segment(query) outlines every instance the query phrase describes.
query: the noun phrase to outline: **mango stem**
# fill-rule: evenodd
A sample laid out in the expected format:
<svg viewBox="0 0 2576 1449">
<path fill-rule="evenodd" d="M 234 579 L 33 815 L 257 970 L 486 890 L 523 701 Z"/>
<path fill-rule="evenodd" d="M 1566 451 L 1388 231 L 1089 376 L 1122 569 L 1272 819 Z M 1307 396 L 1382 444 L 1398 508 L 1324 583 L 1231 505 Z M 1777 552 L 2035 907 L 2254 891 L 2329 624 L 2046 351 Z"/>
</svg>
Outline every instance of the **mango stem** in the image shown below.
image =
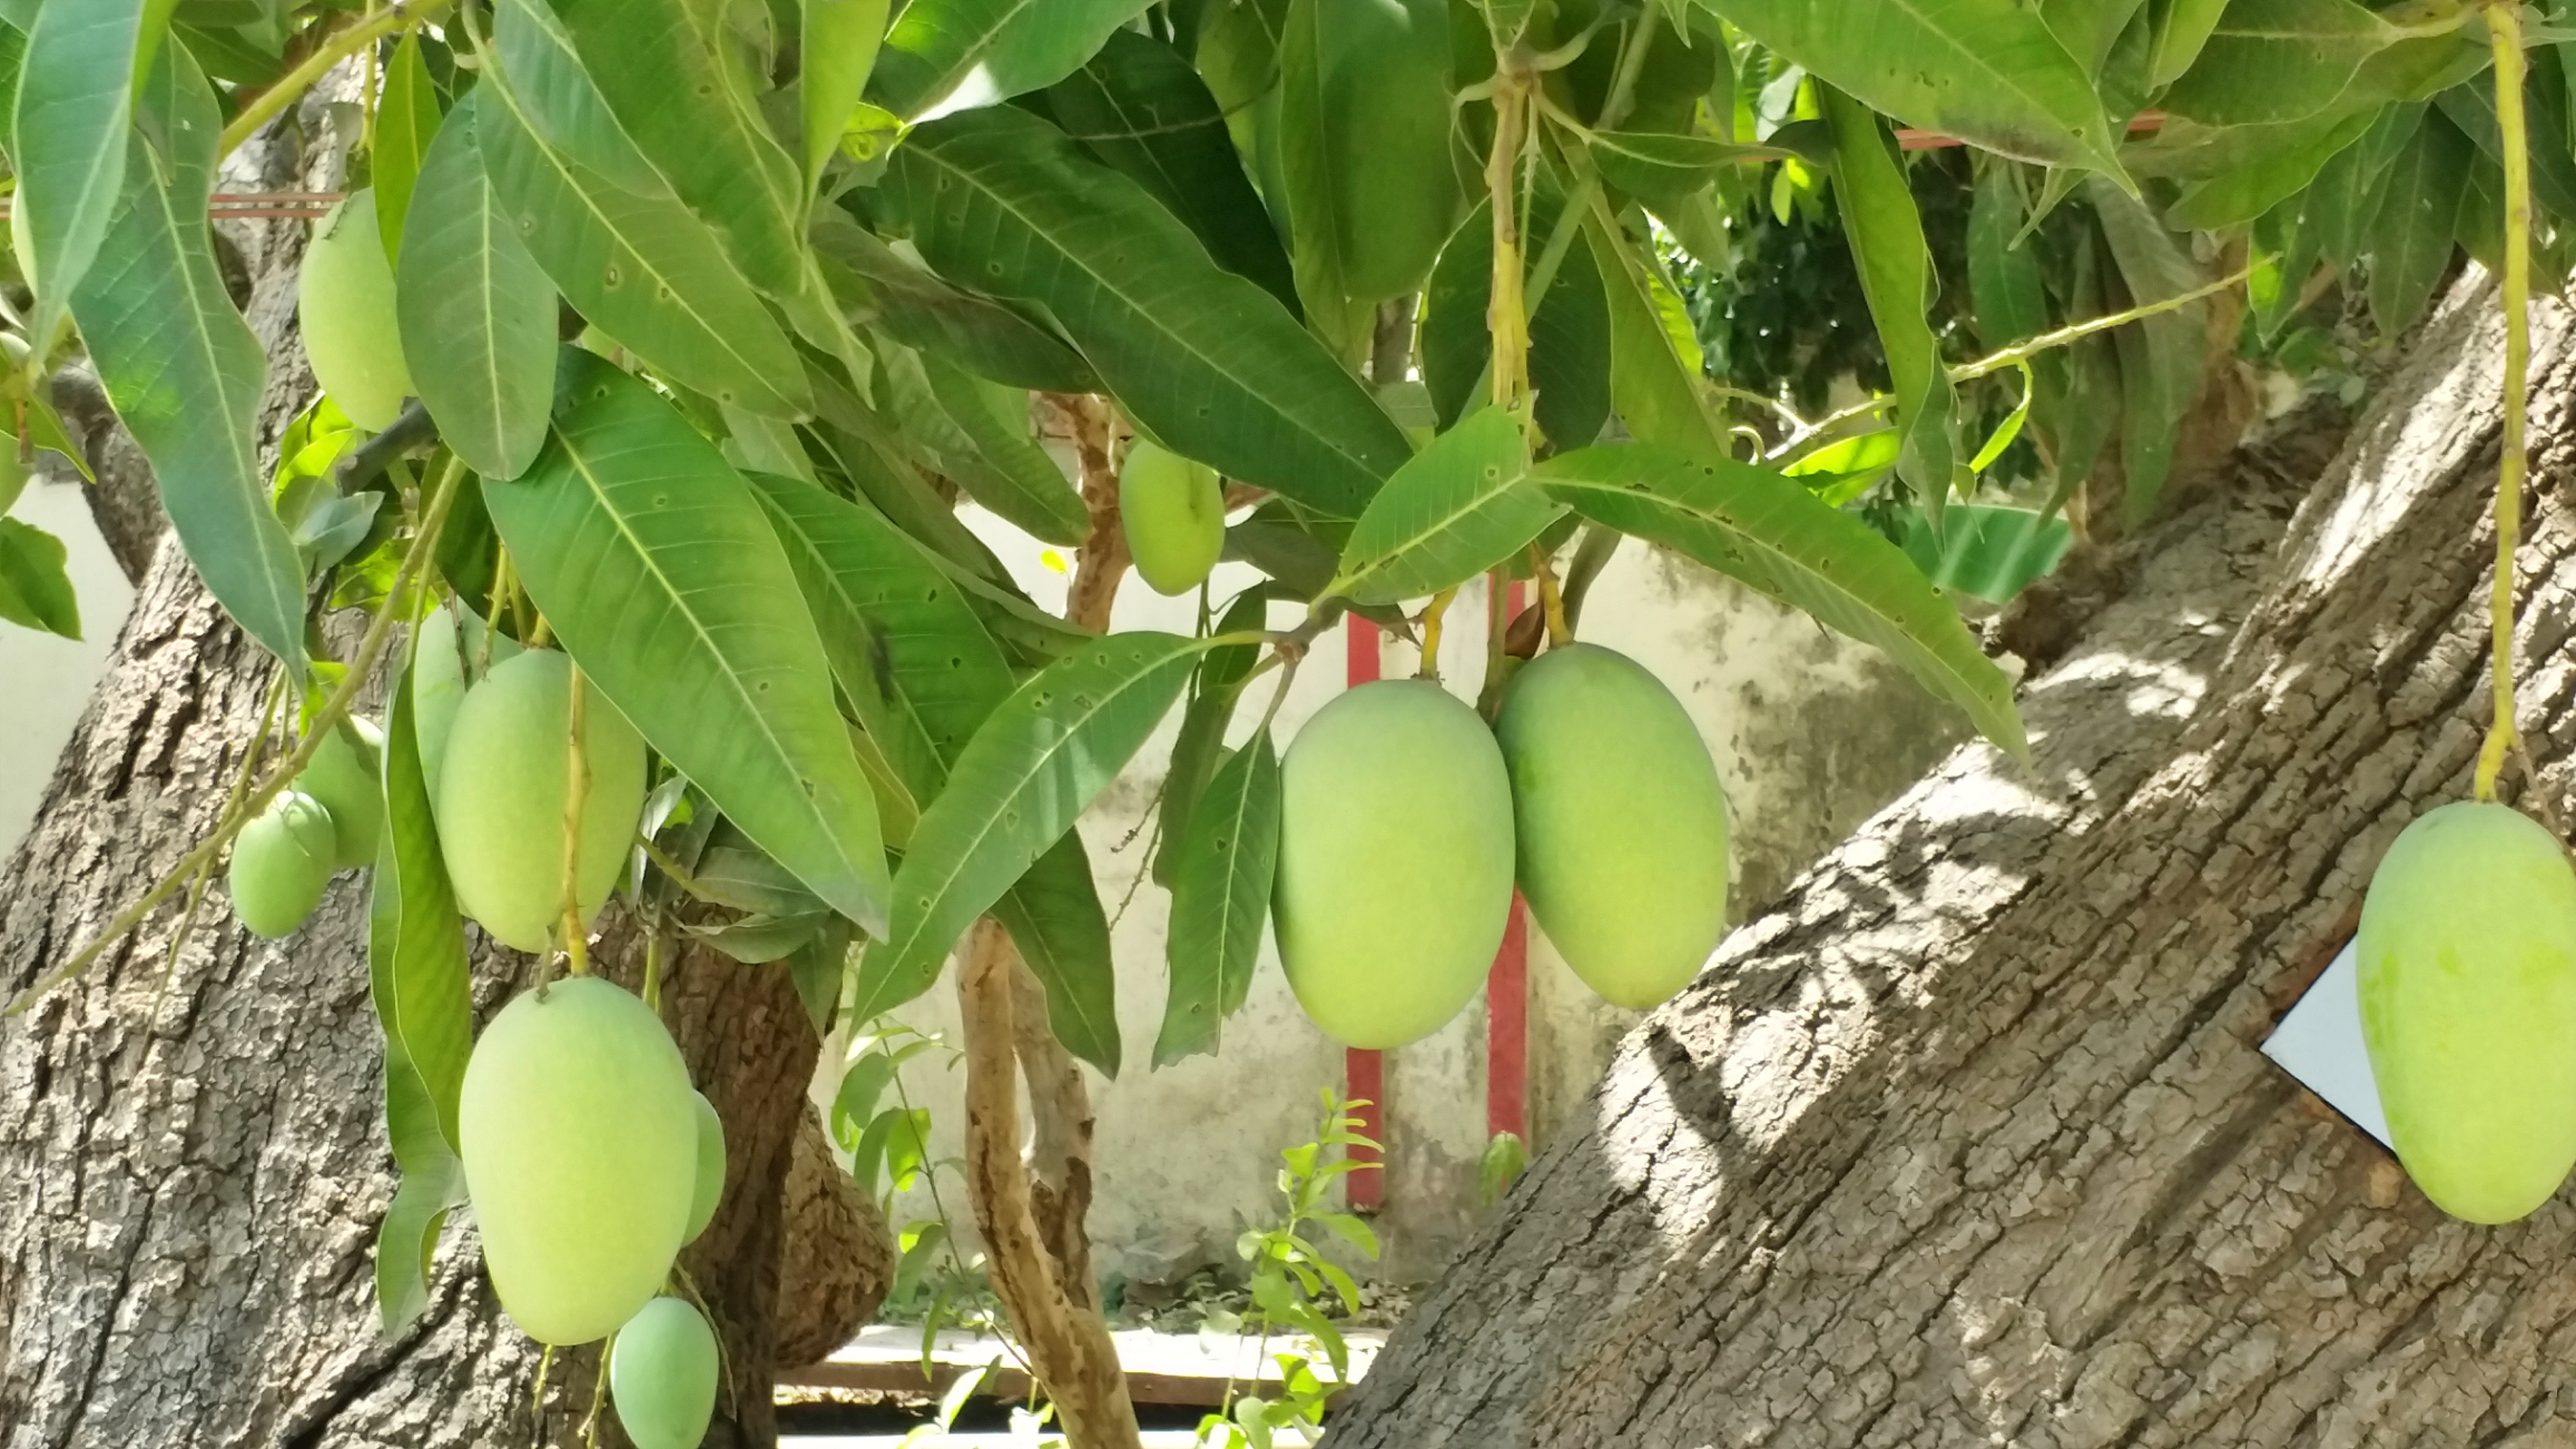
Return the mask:
<svg viewBox="0 0 2576 1449">
<path fill-rule="evenodd" d="M 568 761 L 564 820 L 565 838 L 562 879 L 562 927 L 570 974 L 577 976 L 586 975 L 589 966 L 578 895 L 580 828 L 590 782 L 590 777 L 583 745 L 586 692 L 582 672 L 576 665 L 570 672 L 568 707 Z"/>
<path fill-rule="evenodd" d="M 1438 679 L 1437 659 L 1445 615 L 1457 592 L 1456 585 L 1435 594 L 1426 607 L 1422 616 L 1423 632 L 1421 659 L 1418 678 Z"/>
<path fill-rule="evenodd" d="M 2497 119 L 2502 140 L 2504 187 L 2504 258 L 2501 301 L 2505 336 L 2500 457 L 2495 511 L 2496 561 L 2489 608 L 2492 645 L 2492 719 L 2475 771 L 2473 787 L 2476 800 L 2493 802 L 2503 762 L 2517 740 L 2513 667 L 2514 557 L 2519 540 L 2521 495 L 2526 469 L 2530 196 L 2529 162 L 2524 109 L 2525 61 L 2520 17 L 2513 4 L 2490 2 L 2485 9 L 2493 53 Z"/>
</svg>

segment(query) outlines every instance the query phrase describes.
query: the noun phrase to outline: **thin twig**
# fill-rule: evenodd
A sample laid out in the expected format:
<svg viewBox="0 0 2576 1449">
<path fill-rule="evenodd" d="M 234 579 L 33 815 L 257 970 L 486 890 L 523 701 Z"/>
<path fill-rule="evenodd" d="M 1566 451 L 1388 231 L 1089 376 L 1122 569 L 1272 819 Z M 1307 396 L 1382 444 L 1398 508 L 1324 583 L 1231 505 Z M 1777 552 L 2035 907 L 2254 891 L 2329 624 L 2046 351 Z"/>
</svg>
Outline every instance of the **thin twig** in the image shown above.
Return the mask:
<svg viewBox="0 0 2576 1449">
<path fill-rule="evenodd" d="M 567 770 L 563 824 L 565 835 L 563 854 L 561 909 L 564 945 L 572 975 L 588 975 L 587 942 L 579 899 L 580 839 L 583 813 L 589 792 L 590 771 L 584 747 L 585 689 L 582 674 L 577 664 L 569 669 L 567 748 Z"/>
<path fill-rule="evenodd" d="M 2497 123 L 2502 137 L 2505 229 L 2501 304 L 2505 336 L 2502 383 L 2502 434 L 2494 515 L 2496 559 L 2490 597 L 2492 717 L 2472 780 L 2475 799 L 2492 802 L 2505 756 L 2518 738 L 2513 670 L 2514 557 L 2519 539 L 2527 412 L 2530 183 L 2523 96 L 2525 67 L 2519 11 L 2511 4 L 2491 0 L 2485 9 L 2492 42 Z"/>
<path fill-rule="evenodd" d="M 404 0 L 395 0 L 386 11 L 351 26 L 322 45 L 280 79 L 247 102 L 219 137 L 218 156 L 228 156 L 264 125 L 300 97 L 334 67 L 381 38 L 417 20 L 425 21 L 445 9 L 452 0 L 428 0 L 415 6 Z"/>
</svg>

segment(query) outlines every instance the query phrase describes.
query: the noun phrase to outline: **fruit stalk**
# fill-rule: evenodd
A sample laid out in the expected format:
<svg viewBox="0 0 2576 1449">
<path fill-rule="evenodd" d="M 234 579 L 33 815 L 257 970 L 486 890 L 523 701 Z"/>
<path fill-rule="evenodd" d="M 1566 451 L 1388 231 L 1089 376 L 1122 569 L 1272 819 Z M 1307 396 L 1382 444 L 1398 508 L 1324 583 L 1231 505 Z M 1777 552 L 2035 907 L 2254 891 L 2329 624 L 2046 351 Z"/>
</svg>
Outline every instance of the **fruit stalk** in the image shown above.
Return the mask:
<svg viewBox="0 0 2576 1449">
<path fill-rule="evenodd" d="M 424 22 L 447 8 L 449 0 L 432 0 L 416 5 L 396 0 L 383 12 L 349 27 L 318 47 L 294 68 L 250 100 L 219 136 L 218 157 L 229 155 L 333 68 L 381 38 L 417 21 Z"/>
<path fill-rule="evenodd" d="M 2530 180 L 2524 109 L 2525 62 L 2520 17 L 2511 3 L 2490 3 L 2485 10 L 2493 53 L 2497 119 L 2502 140 L 2504 187 L 2504 259 L 2501 302 L 2505 335 L 2500 459 L 2495 509 L 2496 561 L 2490 601 L 2493 716 L 2474 775 L 2475 798 L 2492 802 L 2502 764 L 2517 740 L 2512 652 L 2514 617 L 2514 557 L 2519 539 L 2527 412 Z"/>
<path fill-rule="evenodd" d="M 212 833 L 149 889 L 118 912 L 101 932 L 58 968 L 24 989 L 0 1011 L 0 1016 L 18 1015 L 55 989 L 82 974 L 108 946 L 136 928 L 151 911 L 220 853 L 249 821 L 301 773 L 328 734 L 345 717 L 383 653 L 395 615 L 423 564 L 432 556 L 463 470 L 462 462 L 451 456 L 433 501 L 339 687 L 315 715 L 303 740 L 269 778 L 220 821 Z"/>
<path fill-rule="evenodd" d="M 1504 66 L 1493 99 L 1497 124 L 1486 173 L 1492 216 L 1492 275 L 1488 319 L 1492 350 L 1492 402 L 1507 409 L 1526 406 L 1529 388 L 1527 372 L 1528 326 L 1523 293 L 1524 280 L 1517 225 L 1514 163 L 1522 149 L 1534 77 L 1510 69 L 1511 56 L 1500 56 Z"/>
<path fill-rule="evenodd" d="M 567 727 L 568 764 L 565 805 L 565 843 L 562 876 L 562 910 L 564 941 L 570 973 L 577 976 L 587 974 L 589 966 L 579 900 L 580 839 L 591 776 L 583 747 L 586 691 L 583 676 L 577 664 L 569 672 Z"/>
</svg>

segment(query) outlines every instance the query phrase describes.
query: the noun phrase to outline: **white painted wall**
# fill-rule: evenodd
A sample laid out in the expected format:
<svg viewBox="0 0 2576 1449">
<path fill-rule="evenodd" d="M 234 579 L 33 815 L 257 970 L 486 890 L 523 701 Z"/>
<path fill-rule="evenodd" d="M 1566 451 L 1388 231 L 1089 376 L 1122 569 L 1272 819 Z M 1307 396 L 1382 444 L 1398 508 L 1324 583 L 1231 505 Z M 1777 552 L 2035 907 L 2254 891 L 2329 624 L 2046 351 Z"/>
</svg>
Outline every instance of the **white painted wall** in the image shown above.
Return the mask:
<svg viewBox="0 0 2576 1449">
<path fill-rule="evenodd" d="M 85 636 L 78 642 L 0 622 L 0 854 L 12 849 L 30 827 L 56 762 L 70 738 L 131 606 L 133 592 L 97 531 L 76 475 L 66 483 L 47 470 L 33 475 L 8 515 L 63 539 Z"/>
</svg>

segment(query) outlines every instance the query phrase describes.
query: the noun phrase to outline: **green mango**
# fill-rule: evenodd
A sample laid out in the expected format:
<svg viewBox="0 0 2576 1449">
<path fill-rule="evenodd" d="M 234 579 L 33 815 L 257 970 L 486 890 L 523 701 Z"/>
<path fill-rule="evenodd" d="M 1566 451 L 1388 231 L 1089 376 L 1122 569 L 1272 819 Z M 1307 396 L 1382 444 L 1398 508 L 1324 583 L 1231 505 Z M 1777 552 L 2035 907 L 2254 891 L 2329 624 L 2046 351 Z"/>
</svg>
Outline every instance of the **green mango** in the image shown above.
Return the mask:
<svg viewBox="0 0 2576 1449">
<path fill-rule="evenodd" d="M 374 721 L 353 715 L 326 736 L 298 778 L 296 787 L 323 804 L 336 828 L 335 868 L 361 868 L 375 864 L 382 833 L 384 802 L 381 772 L 383 732 Z"/>
<path fill-rule="evenodd" d="M 332 875 L 337 833 L 328 810 L 309 795 L 290 789 L 281 792 L 242 828 L 233 843 L 227 880 L 235 916 L 247 929 L 264 938 L 281 938 L 297 930 L 318 904 Z"/>
<path fill-rule="evenodd" d="M 1343 290 L 1355 301 L 1374 302 L 1406 294 L 1419 288 L 1462 212 L 1462 196 L 1451 148 L 1451 43 L 1445 0 L 1308 0 L 1316 9 L 1315 99 L 1289 94 L 1285 105 L 1313 108 L 1330 192 L 1328 213 L 1340 258 Z"/>
<path fill-rule="evenodd" d="M 460 907 L 496 939 L 525 952 L 548 950 L 561 920 L 569 749 L 568 712 L 571 662 L 557 650 L 529 650 L 497 665 L 466 693 L 450 729 L 436 810 L 444 860 Z M 646 790 L 643 740 L 596 687 L 585 689 L 583 748 L 589 780 L 579 835 L 578 902 L 584 927 L 594 919 L 627 865 Z"/>
<path fill-rule="evenodd" d="M 315 379 L 352 423 L 371 432 L 391 426 L 414 389 L 403 355 L 396 319 L 395 281 L 380 240 L 373 188 L 361 188 L 331 210 L 318 225 L 306 251 L 299 282 L 298 325 Z"/>
<path fill-rule="evenodd" d="M 434 806 L 439 797 L 447 738 L 468 686 L 468 673 L 482 666 L 486 633 L 490 633 L 490 665 L 498 665 L 521 652 L 521 646 L 506 634 L 490 630 L 472 610 L 460 606 L 434 609 L 418 622 L 412 666 L 414 733 L 428 794 Z"/>
<path fill-rule="evenodd" d="M 1578 644 L 1547 651 L 1515 673 L 1494 727 L 1512 782 L 1519 883 L 1533 916 L 1576 974 L 1595 992 L 1618 1005 L 1642 1010 L 1662 1003 L 1690 980 L 1724 934 L 1728 854 L 1727 811 L 1714 761 L 1685 708 L 1651 673 L 1626 656 L 1596 645 Z"/>
<path fill-rule="evenodd" d="M 1368 683 L 1336 697 L 1301 728 L 1283 760 L 1281 837 L 1274 895 L 1276 937 L 1284 972 L 1303 1009 L 1320 1028 L 1347 1046 L 1378 1049 L 1400 1046 L 1428 1035 L 1456 1015 L 1484 981 L 1506 929 L 1513 886 L 1513 828 L 1510 780 L 1492 734 L 1475 711 L 1428 680 Z"/>
<path fill-rule="evenodd" d="M 695 1185 L 683 1243 L 695 1241 L 711 1221 L 721 1199 L 726 1169 L 726 1150 L 722 1123 L 711 1103 L 702 1093 L 694 1093 L 697 1126 L 697 1149 Z"/>
<path fill-rule="evenodd" d="M 1123 534 L 1138 574 L 1158 593 L 1173 597 L 1194 590 L 1205 580 L 1221 554 L 1225 537 L 1222 489 L 1214 469 L 1138 438 L 1130 447 L 1119 474 L 1119 502 Z"/>
<path fill-rule="evenodd" d="M 2520 1219 L 2551 1199 L 2576 1161 L 2576 872 L 2559 842 L 2539 824 L 2501 804 L 2460 802 L 2431 810 L 2403 830 L 2373 874 L 2365 899 L 2357 941 L 2359 999 L 2364 1036 L 2392 1143 L 2410 1177 L 2442 1211 L 2471 1222 L 2498 1223 Z"/>
<path fill-rule="evenodd" d="M 682 1299 L 667 1296 L 654 1298 L 619 1332 L 609 1362 L 610 1395 L 620 1423 L 637 1449 L 696 1449 L 708 1430 L 715 1405 L 720 1369 L 719 1348 L 712 1330 L 694 1306 Z"/>
<path fill-rule="evenodd" d="M 505 1313 L 531 1339 L 559 1346 L 596 1341 L 625 1324 L 662 1289 L 681 1246 L 697 1175 L 696 1114 L 686 1068 L 667 1031 L 651 1009 L 625 990 L 596 976 L 577 976 L 519 996 L 502 1009 L 475 1044 L 462 1084 L 458 1124 L 460 1155 L 487 1268 Z"/>
</svg>

